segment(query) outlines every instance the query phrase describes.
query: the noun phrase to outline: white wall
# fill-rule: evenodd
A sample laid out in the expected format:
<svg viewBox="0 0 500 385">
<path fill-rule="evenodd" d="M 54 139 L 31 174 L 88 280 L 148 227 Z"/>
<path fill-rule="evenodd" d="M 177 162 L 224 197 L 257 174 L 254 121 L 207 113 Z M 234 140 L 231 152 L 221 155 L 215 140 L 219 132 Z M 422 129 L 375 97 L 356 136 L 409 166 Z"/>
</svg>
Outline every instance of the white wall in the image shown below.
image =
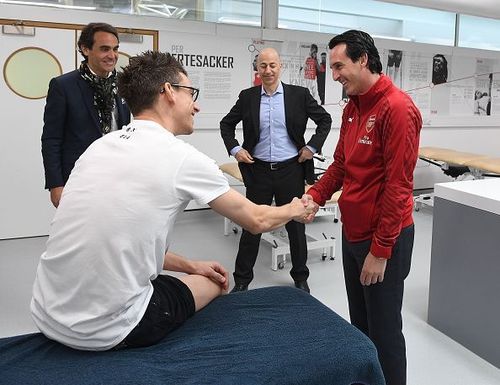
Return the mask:
<svg viewBox="0 0 500 385">
<path fill-rule="evenodd" d="M 253 38 L 271 40 L 312 42 L 317 41 L 328 41 L 331 36 L 317 33 L 263 29 L 187 21 L 167 20 L 154 17 L 134 16 L 92 12 L 63 10 L 35 7 L 0 4 L 0 14 L 7 19 L 56 22 L 60 23 L 83 24 L 95 21 L 103 21 L 121 27 L 156 30 L 160 31 L 160 37 L 170 31 L 179 32 L 200 33 L 214 37 Z M 472 126 L 462 120 L 453 127 L 453 121 L 434 119 L 431 126 L 422 128 L 421 145 L 447 147 L 465 151 L 477 152 L 493 156 L 500 156 L 500 127 L 492 125 L 490 118 L 483 126 Z M 47 234 L 52 212 L 45 206 L 28 213 L 23 213 L 24 217 L 19 217 L 18 210 L 9 211 L 8 215 L 0 213 L 0 221 L 7 225 L 13 221 L 29 224 L 34 217 L 43 224 L 34 229 L 27 225 L 25 229 L 14 234 L 0 233 L 0 239 L 4 238 L 43 235 Z M 218 126 L 213 128 L 195 131 L 194 135 L 182 138 L 213 158 L 218 164 L 234 160 L 228 157 L 219 134 Z M 28 148 L 20 141 L 10 139 L 17 133 L 13 130 L 7 135 L 2 136 L 2 141 L 9 140 L 9 145 L 1 147 L 6 153 L 1 153 L 1 162 L 14 157 L 20 162 L 39 162 L 39 142 Z M 436 181 L 447 180 L 437 167 L 432 167 L 419 163 L 415 174 L 416 188 L 431 188 Z M 334 127 L 324 147 L 324 155 L 332 155 L 338 137 L 339 117 L 334 115 Z M 33 129 L 37 137 L 41 131 L 43 110 L 42 103 L 37 103 L 29 113 L 37 117 Z M 15 188 L 34 195 L 46 194 L 47 206 L 49 197 L 43 190 L 43 184 L 25 186 L 21 180 Z M 27 179 L 43 181 L 40 164 L 30 164 L 22 170 L 33 174 Z M 23 207 L 25 195 L 7 203 L 13 207 Z M 3 200 L 2 191 L 10 186 L 4 175 L 0 175 L 2 186 L 0 190 L 0 200 Z M 387 41 L 382 44 L 398 49 L 397 44 L 413 44 Z M 37 152 L 37 157 L 26 156 L 27 152 Z M 500 59 L 500 53 L 486 53 L 494 56 Z M 5 47 L 0 44 L 0 52 Z M 418 49 L 413 45 L 413 51 Z M 408 45 L 400 48 L 407 49 Z"/>
</svg>

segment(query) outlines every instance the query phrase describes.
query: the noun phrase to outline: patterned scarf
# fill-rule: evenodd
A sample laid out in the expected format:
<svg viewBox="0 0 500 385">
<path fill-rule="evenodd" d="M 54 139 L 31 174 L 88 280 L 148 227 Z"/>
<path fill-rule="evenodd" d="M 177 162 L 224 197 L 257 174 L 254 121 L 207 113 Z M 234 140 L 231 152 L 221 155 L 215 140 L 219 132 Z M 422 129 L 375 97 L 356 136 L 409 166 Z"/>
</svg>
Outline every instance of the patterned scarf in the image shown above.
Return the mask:
<svg viewBox="0 0 500 385">
<path fill-rule="evenodd" d="M 81 64 L 79 70 L 81 76 L 90 86 L 94 92 L 94 105 L 97 111 L 101 128 L 103 135 L 109 133 L 112 128 L 112 115 L 115 105 L 115 96 L 117 95 L 116 78 L 116 71 L 115 69 L 108 78 L 102 78 L 92 73 L 88 66 L 86 59 Z"/>
</svg>

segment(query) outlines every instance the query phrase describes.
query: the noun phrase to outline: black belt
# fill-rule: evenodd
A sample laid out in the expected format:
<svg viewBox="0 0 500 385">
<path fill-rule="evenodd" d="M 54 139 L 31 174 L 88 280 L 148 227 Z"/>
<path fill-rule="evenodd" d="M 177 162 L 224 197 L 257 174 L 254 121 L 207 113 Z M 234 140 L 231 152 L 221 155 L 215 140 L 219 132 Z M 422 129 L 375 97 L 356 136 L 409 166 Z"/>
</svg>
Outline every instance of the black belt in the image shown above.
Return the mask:
<svg viewBox="0 0 500 385">
<path fill-rule="evenodd" d="M 298 155 L 294 157 L 284 161 L 278 162 L 270 162 L 259 160 L 261 159 L 254 158 L 255 163 L 258 164 L 264 165 L 270 169 L 271 170 L 277 170 L 286 166 L 293 163 L 296 163 L 298 159 Z"/>
</svg>

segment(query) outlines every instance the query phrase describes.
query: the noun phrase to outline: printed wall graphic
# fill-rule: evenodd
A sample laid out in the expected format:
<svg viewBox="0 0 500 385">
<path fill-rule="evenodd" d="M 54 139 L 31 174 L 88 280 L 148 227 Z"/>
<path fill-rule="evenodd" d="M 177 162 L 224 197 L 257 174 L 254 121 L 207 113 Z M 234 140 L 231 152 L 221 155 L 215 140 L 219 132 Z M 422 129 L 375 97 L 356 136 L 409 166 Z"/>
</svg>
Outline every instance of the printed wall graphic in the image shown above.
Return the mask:
<svg viewBox="0 0 500 385">
<path fill-rule="evenodd" d="M 242 89 L 262 84 L 257 69 L 257 57 L 262 48 L 271 47 L 279 52 L 283 65 L 281 78 L 283 82 L 307 87 L 313 96 L 332 116 L 337 125 L 348 98 L 340 83 L 334 81 L 329 66 L 329 52 L 326 42 L 275 41 L 256 39 L 219 38 L 216 42 L 211 36 L 168 33 L 160 40 L 163 46 L 159 49 L 173 53 L 186 68 L 194 85 L 201 89 L 199 103 L 201 111 L 196 117 L 196 128 L 214 128 L 232 106 Z M 424 117 L 438 116 L 442 117 L 492 115 L 500 113 L 500 60 L 465 57 L 441 51 L 428 51 L 421 52 L 402 49 L 398 47 L 379 48 L 384 73 L 392 79 L 396 86 L 409 93 Z"/>
<path fill-rule="evenodd" d="M 282 81 L 286 83 L 305 87 L 309 89 L 313 97 L 317 100 L 319 104 L 325 104 L 326 79 L 328 55 L 326 46 L 314 43 L 282 42 L 265 41 L 254 39 L 248 47 L 248 51 L 251 53 L 252 69 L 252 77 L 254 86 L 260 84 L 260 80 L 256 74 L 256 62 L 258 54 L 263 48 L 270 47 L 275 48 L 280 55 L 282 62 Z"/>
<path fill-rule="evenodd" d="M 491 115 L 500 114 L 500 90 L 498 86 L 500 75 L 500 59 L 488 59 L 438 53 L 403 52 L 401 62 L 400 72 L 402 80 L 402 87 L 412 98 L 424 116 L 457 116 Z M 383 50 L 386 58 L 385 72 L 395 80 L 395 64 L 393 73 L 390 64 L 391 50 Z"/>
<path fill-rule="evenodd" d="M 447 84 L 442 84 L 435 87 L 435 88 L 446 87 L 450 89 L 449 102 L 449 116 L 473 116 L 473 104 L 475 84 L 474 76 L 470 76 L 472 71 L 473 73 L 476 66 L 475 58 L 456 57 L 452 57 L 448 57 L 448 63 L 452 63 L 448 75 Z"/>
<path fill-rule="evenodd" d="M 313 43 L 309 45 L 301 45 L 301 48 L 309 49 L 309 53 L 300 69 L 300 72 L 304 81 L 304 86 L 308 88 L 312 95 L 320 104 L 324 104 L 324 76 L 320 76 L 320 68 L 321 70 L 320 62 L 318 56 L 318 45 Z M 320 79 L 322 79 L 322 89 L 320 95 Z"/>
<path fill-rule="evenodd" d="M 448 61 L 444 54 L 436 54 L 433 56 L 432 69 L 433 69 L 432 74 L 432 84 L 437 85 L 442 84 L 447 82 L 448 78 Z"/>
<path fill-rule="evenodd" d="M 325 105 L 325 99 L 326 77 L 327 71 L 329 68 L 327 61 L 327 53 L 328 52 L 324 51 L 319 54 L 319 63 L 317 75 L 318 91 L 320 99 L 321 105 Z"/>
<path fill-rule="evenodd" d="M 473 112 L 477 115 L 491 115 L 491 108 L 492 102 L 491 98 L 493 85 L 493 74 L 495 62 L 494 60 L 480 59 L 476 59 L 476 72 L 474 98 L 474 107 Z"/>
<path fill-rule="evenodd" d="M 491 99 L 491 115 L 500 115 L 500 73 L 498 72 L 494 72 L 492 78 Z"/>
<path fill-rule="evenodd" d="M 391 50 L 386 50 L 384 57 L 386 61 L 385 68 L 385 74 L 391 78 L 393 82 L 397 87 L 402 88 L 402 77 L 403 51 L 399 50 L 389 49 Z"/>
<path fill-rule="evenodd" d="M 450 70 L 451 58 L 444 55 L 444 54 L 438 53 L 433 55 L 432 59 L 431 94 L 431 98 L 430 115 L 450 115 L 450 107 L 452 95 L 450 83 L 448 85 L 448 75 Z"/>
<path fill-rule="evenodd" d="M 248 51 L 252 54 L 251 59 L 251 70 L 252 68 L 251 84 L 254 86 L 258 86 L 262 84 L 262 82 L 258 73 L 257 63 L 257 59 L 259 54 L 259 51 L 254 43 L 252 43 L 248 45 Z"/>
<path fill-rule="evenodd" d="M 288 41 L 284 42 L 253 39 L 247 48 L 249 53 L 248 62 L 252 63 L 250 75 L 251 85 L 259 84 L 260 79 L 257 79 L 256 72 L 256 58 L 259 52 L 264 48 L 271 47 L 277 50 L 280 55 L 282 62 L 282 69 L 281 80 L 285 83 L 307 87 L 318 103 L 325 106 L 325 108 L 332 116 L 336 120 L 335 124 L 340 124 L 340 119 L 343 108 L 347 101 L 347 95 L 343 94 L 343 89 L 340 83 L 333 81 L 331 77 L 331 71 L 329 67 L 328 48 L 326 43 L 311 43 Z M 310 127 L 313 127 L 312 122 Z"/>
<path fill-rule="evenodd" d="M 431 89 L 432 85 L 431 81 L 432 61 L 432 57 L 419 52 L 404 52 L 402 60 L 405 64 L 404 69 L 401 75 L 403 79 L 402 86 L 401 88 L 407 92 L 412 98 L 414 102 L 421 111 L 423 115 L 428 115 L 430 112 L 431 100 Z"/>
<path fill-rule="evenodd" d="M 63 73 L 61 65 L 54 55 L 47 50 L 37 47 L 24 47 L 13 52 L 7 59 L 4 64 L 3 73 L 5 81 L 9 88 L 16 94 L 24 98 L 31 99 L 40 99 L 46 96 L 50 79 Z"/>
<path fill-rule="evenodd" d="M 227 114 L 237 99 L 240 91 L 253 85 L 245 74 L 248 74 L 249 60 L 248 39 L 215 39 L 211 36 L 190 34 L 173 33 L 169 32 L 160 37 L 160 50 L 169 52 L 184 66 L 193 85 L 201 90 L 197 102 L 201 110 L 195 117 L 195 127 L 211 129 L 218 127 L 220 119 Z"/>
</svg>

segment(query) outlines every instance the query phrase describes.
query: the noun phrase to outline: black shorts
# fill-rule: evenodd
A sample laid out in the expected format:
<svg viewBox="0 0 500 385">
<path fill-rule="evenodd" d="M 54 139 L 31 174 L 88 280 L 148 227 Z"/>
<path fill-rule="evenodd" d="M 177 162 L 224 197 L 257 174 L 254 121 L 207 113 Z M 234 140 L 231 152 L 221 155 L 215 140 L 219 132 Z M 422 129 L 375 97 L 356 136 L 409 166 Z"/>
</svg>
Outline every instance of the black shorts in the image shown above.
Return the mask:
<svg viewBox="0 0 500 385">
<path fill-rule="evenodd" d="M 115 349 L 119 349 L 129 347 L 143 347 L 156 344 L 168 334 L 182 324 L 195 313 L 195 304 L 193 295 L 187 285 L 180 280 L 174 277 L 166 275 L 159 275 L 152 283 L 154 290 L 146 311 L 143 317 L 139 323 L 120 344 L 116 345 Z"/>
</svg>

